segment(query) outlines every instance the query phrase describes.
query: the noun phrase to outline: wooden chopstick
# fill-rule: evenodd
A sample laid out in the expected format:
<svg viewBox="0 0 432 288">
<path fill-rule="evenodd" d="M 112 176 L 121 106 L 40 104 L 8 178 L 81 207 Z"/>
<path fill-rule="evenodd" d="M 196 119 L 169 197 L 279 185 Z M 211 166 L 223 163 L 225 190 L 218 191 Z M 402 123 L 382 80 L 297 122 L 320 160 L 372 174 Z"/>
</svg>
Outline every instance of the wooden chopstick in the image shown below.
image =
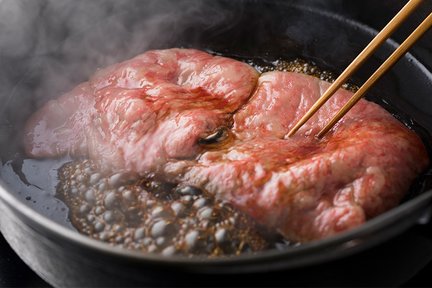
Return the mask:
<svg viewBox="0 0 432 288">
<path fill-rule="evenodd" d="M 355 105 L 375 82 L 380 79 L 382 75 L 390 69 L 420 38 L 426 32 L 432 27 L 432 12 L 416 29 L 398 48 L 376 71 L 365 83 L 350 99 L 330 121 L 317 135 L 318 138 L 322 138 L 349 110 Z"/>
<path fill-rule="evenodd" d="M 289 132 L 286 136 L 290 137 L 294 135 L 333 95 L 364 62 L 373 54 L 408 17 L 422 2 L 424 0 L 410 0 L 403 8 L 386 26 L 368 45 L 352 62 L 345 70 L 325 92 L 318 100 L 296 124 Z"/>
</svg>

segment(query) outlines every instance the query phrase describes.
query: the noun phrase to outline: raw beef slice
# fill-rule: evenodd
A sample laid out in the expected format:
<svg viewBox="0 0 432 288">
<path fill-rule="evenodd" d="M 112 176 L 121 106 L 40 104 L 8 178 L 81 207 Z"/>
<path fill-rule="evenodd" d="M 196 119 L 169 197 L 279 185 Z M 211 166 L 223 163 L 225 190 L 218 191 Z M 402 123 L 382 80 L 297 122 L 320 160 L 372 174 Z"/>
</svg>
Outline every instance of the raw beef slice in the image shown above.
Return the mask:
<svg viewBox="0 0 432 288">
<path fill-rule="evenodd" d="M 49 102 L 33 115 L 27 124 L 25 135 L 25 145 L 27 154 L 36 157 L 52 157 L 69 153 L 75 155 L 86 155 L 96 161 L 103 170 L 134 172 L 140 174 L 157 171 L 169 159 L 194 158 L 201 150 L 197 140 L 211 134 L 219 127 L 230 125 L 232 113 L 245 103 L 252 93 L 259 75 L 254 68 L 241 62 L 191 49 L 171 49 L 169 50 L 150 51 L 130 60 L 99 71 L 92 78 L 58 99 Z"/>
<path fill-rule="evenodd" d="M 196 50 L 172 49 L 147 52 L 133 59 L 101 70 L 88 81 L 56 100 L 52 100 L 33 115 L 27 124 L 25 142 L 27 153 L 35 157 L 54 157 L 69 153 L 87 156 L 99 165 L 100 169 L 112 172 L 132 172 L 139 175 L 158 175 L 169 180 L 202 187 L 220 199 L 225 200 L 250 215 L 263 225 L 275 229 L 291 240 L 306 241 L 323 238 L 356 227 L 371 218 L 397 205 L 417 175 L 425 169 L 429 162 L 425 148 L 418 136 L 404 126 L 378 105 L 361 100 L 323 140 L 313 137 L 342 106 L 353 93 L 341 89 L 292 139 L 285 136 L 291 128 L 328 87 L 328 83 L 300 74 L 284 72 L 265 73 L 258 80 L 258 74 L 251 66 L 228 58 L 214 56 Z M 216 145 L 202 145 L 202 139 L 220 130 L 223 126 L 230 137 Z"/>
<path fill-rule="evenodd" d="M 349 112 L 332 132 L 321 141 L 313 137 L 353 94 L 340 89 L 329 102 L 292 138 L 285 137 L 290 129 L 330 85 L 311 76 L 282 72 L 271 72 L 260 76 L 257 90 L 249 102 L 235 115 L 233 132 L 237 136 L 233 144 L 223 149 L 204 153 L 196 163 L 173 164 L 166 169 L 174 175 L 181 168 L 180 181 L 202 187 L 237 206 L 266 226 L 276 229 L 287 238 L 298 241 L 307 241 L 324 238 L 360 225 L 369 219 L 397 205 L 415 178 L 428 164 L 428 157 L 423 144 L 417 135 L 409 130 L 378 105 L 362 100 Z"/>
</svg>

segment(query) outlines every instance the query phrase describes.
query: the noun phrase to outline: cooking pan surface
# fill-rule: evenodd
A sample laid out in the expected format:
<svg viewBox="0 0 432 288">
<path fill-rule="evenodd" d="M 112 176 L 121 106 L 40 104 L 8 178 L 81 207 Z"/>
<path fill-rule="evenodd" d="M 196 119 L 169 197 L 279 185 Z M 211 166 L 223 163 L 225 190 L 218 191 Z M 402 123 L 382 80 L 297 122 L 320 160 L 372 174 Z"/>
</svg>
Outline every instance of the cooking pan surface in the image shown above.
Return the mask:
<svg viewBox="0 0 432 288">
<path fill-rule="evenodd" d="M 320 67 L 339 73 L 376 33 L 372 29 L 341 17 L 304 7 L 279 3 L 285 9 L 275 9 L 274 4 L 264 2 L 253 7 L 231 4 L 227 1 L 220 1 L 227 5 L 228 14 L 211 25 L 196 25 L 205 20 L 205 15 L 179 28 L 166 39 L 141 45 L 136 45 L 120 50 L 121 43 L 114 42 L 110 57 L 89 62 L 84 49 L 95 35 L 84 29 L 53 40 L 53 45 L 35 55 L 30 54 L 23 58 L 8 60 L 22 73 L 14 73 L 14 83 L 4 95 L 8 95 L 0 124 L 1 134 L 10 136 L 6 142 L 2 136 L 0 145 L 2 166 L 0 174 L 4 186 L 9 192 L 0 191 L 2 198 L 7 194 L 7 202 L 24 215 L 35 220 L 40 229 L 46 229 L 83 246 L 130 259 L 155 261 L 163 264 L 188 263 L 196 270 L 211 273 L 211 267 L 217 267 L 217 272 L 235 273 L 243 271 L 262 270 L 262 263 L 272 262 L 271 270 L 282 267 L 298 267 L 312 263 L 318 263 L 364 250 L 400 233 L 415 223 L 428 207 L 432 197 L 432 172 L 425 173 L 414 186 L 403 204 L 358 228 L 335 237 L 290 248 L 282 252 L 272 251 L 226 259 L 214 259 L 203 265 L 202 260 L 186 259 L 180 257 L 164 258 L 121 250 L 77 234 L 68 219 L 68 208 L 55 197 L 56 169 L 71 159 L 41 160 L 26 159 L 22 154 L 19 136 L 12 131 L 22 131 L 22 125 L 35 107 L 67 90 L 87 78 L 89 74 L 97 68 L 139 54 L 145 50 L 175 47 L 198 48 L 237 58 L 254 59 L 270 63 L 279 59 L 289 60 L 299 57 L 316 63 Z M 432 100 L 430 93 L 432 86 L 432 74 L 411 55 L 407 55 L 370 93 L 369 99 L 379 103 L 399 117 L 422 136 L 425 142 L 429 144 L 432 127 Z M 362 83 L 370 71 L 380 63 L 397 44 L 389 40 L 374 58 L 352 79 L 352 83 Z M 139 30 L 146 28 L 141 23 L 138 16 L 145 11 L 138 8 L 130 17 L 130 35 L 139 35 Z M 88 25 L 102 39 L 110 37 L 104 20 Z M 17 116 L 16 112 L 22 103 L 22 97 L 32 103 Z M 228 15 L 241 15 L 227 27 L 226 21 L 234 19 Z M 52 86 L 49 77 L 55 77 L 58 84 Z M 57 66 L 61 66 L 61 74 L 56 76 Z M 240 269 L 231 270 L 230 262 Z M 70 66 L 62 64 L 73 60 L 74 64 Z M 130 39 L 135 43 L 139 43 L 138 39 Z M 212 13 L 210 4 L 208 13 Z M 67 75 L 74 75 L 71 80 Z M 168 23 L 166 29 L 172 28 Z"/>
</svg>

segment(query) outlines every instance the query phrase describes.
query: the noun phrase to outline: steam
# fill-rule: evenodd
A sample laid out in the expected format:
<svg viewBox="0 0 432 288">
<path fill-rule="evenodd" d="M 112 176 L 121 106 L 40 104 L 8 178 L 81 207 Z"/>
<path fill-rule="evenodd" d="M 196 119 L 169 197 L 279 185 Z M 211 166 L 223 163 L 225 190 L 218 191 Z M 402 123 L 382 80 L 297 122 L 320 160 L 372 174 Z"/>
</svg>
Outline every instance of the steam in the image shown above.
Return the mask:
<svg viewBox="0 0 432 288">
<path fill-rule="evenodd" d="M 231 8 L 242 6 L 231 4 L 221 5 L 212 1 L 176 0 L 130 0 L 126 1 L 110 0 L 0 0 L 0 94 L 2 105 L 0 105 L 0 147 L 12 146 L 6 142 L 20 143 L 19 135 L 14 130 L 20 131 L 29 115 L 49 99 L 55 98 L 68 91 L 81 82 L 85 81 L 98 69 L 143 53 L 147 50 L 183 46 L 201 48 L 197 47 L 200 35 L 206 35 L 206 31 L 212 30 L 216 34 L 229 27 L 220 23 L 236 23 Z M 11 122 L 16 123 L 12 128 Z"/>
<path fill-rule="evenodd" d="M 87 80 L 97 69 L 125 60 L 151 49 L 178 47 L 209 48 L 220 52 L 238 49 L 256 55 L 259 46 L 270 47 L 272 39 L 267 37 L 267 28 L 272 29 L 280 24 L 275 22 L 271 14 L 257 8 L 244 17 L 245 6 L 259 3 L 265 8 L 266 1 L 214 0 L 39 0 L 0 0 L 0 95 L 2 103 L 0 107 L 0 147 L 16 147 L 21 142 L 19 133 L 29 115 L 48 100 L 58 97 L 80 83 Z M 340 0 L 314 1 L 308 3 L 319 7 L 340 5 Z M 299 26 L 289 28 L 294 30 L 293 35 L 303 35 L 301 15 L 297 15 Z M 201 46 L 203 42 L 213 47 Z M 298 0 L 291 3 L 305 4 Z M 230 38 L 226 41 L 227 33 Z"/>
<path fill-rule="evenodd" d="M 204 25 L 201 29 L 207 29 L 225 19 L 229 13 L 204 1 L 167 1 L 163 0 L 143 1 L 126 1 L 104 0 L 95 1 L 75 0 L 49 0 L 45 1 L 29 0 L 2 0 L 0 4 L 0 24 L 5 34 L 1 41 L 0 48 L 2 56 L 9 59 L 14 58 L 20 60 L 26 58 L 28 64 L 37 65 L 31 70 L 38 70 L 38 90 L 32 92 L 39 105 L 48 99 L 68 90 L 80 82 L 85 80 L 99 68 L 132 57 L 149 49 L 160 48 L 167 48 L 175 43 L 177 38 L 190 28 L 190 21 Z"/>
<path fill-rule="evenodd" d="M 81 82 L 86 80 L 98 69 L 132 57 L 150 49 L 168 48 L 179 46 L 201 48 L 201 38 L 205 37 L 207 43 L 212 42 L 212 37 L 222 37 L 223 32 L 233 27 L 240 21 L 245 6 L 267 1 L 187 0 L 39 0 L 0 0 L 0 59 L 1 63 L 0 80 L 0 91 L 3 104 L 0 108 L 0 113 L 4 113 L 8 109 L 19 106 L 22 114 L 27 116 L 33 110 L 47 101 L 68 91 Z M 255 39 L 248 42 L 248 37 L 243 35 L 255 33 L 254 22 L 237 32 L 248 50 L 247 45 L 255 45 Z M 343 6 L 340 0 L 315 1 L 306 3 L 322 8 Z M 270 23 L 272 19 L 271 15 L 259 15 L 262 11 L 257 11 L 257 18 L 262 16 Z M 293 28 L 299 31 L 299 36 L 303 33 L 301 27 Z M 304 4 L 303 1 L 294 0 L 290 2 Z"/>
<path fill-rule="evenodd" d="M 4 147 L 14 149 L 16 143 L 20 143 L 19 134 L 28 116 L 49 99 L 56 98 L 87 79 L 98 69 L 130 58 L 151 49 L 178 47 L 208 48 L 220 52 L 228 51 L 235 56 L 237 48 L 242 52 L 237 54 L 262 55 L 295 54 L 300 48 L 305 56 L 319 54 L 322 59 L 334 59 L 334 55 L 344 55 L 345 51 L 341 51 L 347 41 L 344 35 L 337 35 L 329 43 L 327 33 L 319 33 L 320 28 L 324 32 L 331 28 L 312 21 L 304 21 L 305 17 L 299 13 L 287 16 L 278 9 L 266 9 L 267 0 L 48 0 L 0 0 L 0 154 L 6 154 Z M 286 0 L 283 4 L 290 3 L 336 11 L 349 10 L 356 14 L 363 1 L 356 4 L 343 0 Z M 316 39 L 317 46 L 308 47 L 309 37 L 304 31 L 311 22 L 322 39 Z M 345 68 L 345 64 L 342 59 L 353 59 L 355 55 L 348 55 L 331 62 Z M 287 17 L 291 17 L 289 28 L 280 23 Z M 269 32 L 279 35 L 289 35 L 285 37 L 272 37 Z"/>
</svg>

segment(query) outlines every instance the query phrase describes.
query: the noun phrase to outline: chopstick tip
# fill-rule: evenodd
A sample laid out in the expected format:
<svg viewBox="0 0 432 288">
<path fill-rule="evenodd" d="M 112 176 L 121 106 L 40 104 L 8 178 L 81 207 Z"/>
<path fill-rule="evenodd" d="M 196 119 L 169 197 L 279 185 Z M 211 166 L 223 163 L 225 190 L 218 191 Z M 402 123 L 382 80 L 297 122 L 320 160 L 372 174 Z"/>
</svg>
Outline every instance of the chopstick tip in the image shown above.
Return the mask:
<svg viewBox="0 0 432 288">
<path fill-rule="evenodd" d="M 287 137 L 289 138 L 293 136 L 294 136 L 297 131 L 294 129 L 292 129 L 288 132 Z"/>
</svg>

